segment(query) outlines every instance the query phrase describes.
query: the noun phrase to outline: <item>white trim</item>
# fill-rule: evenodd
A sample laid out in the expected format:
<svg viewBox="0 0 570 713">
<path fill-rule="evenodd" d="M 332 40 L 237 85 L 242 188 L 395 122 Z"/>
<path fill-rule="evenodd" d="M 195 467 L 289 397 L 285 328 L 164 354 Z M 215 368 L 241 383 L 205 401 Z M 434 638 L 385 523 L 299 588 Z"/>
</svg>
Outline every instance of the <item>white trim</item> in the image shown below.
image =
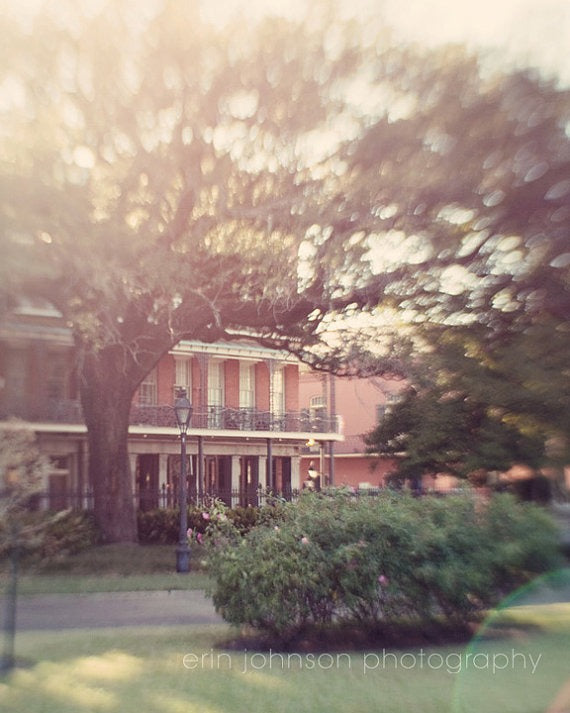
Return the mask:
<svg viewBox="0 0 570 713">
<path fill-rule="evenodd" d="M 8 343 L 9 346 L 29 346 L 29 341 L 40 339 L 51 345 L 56 344 L 60 346 L 70 347 L 74 344 L 71 331 L 64 327 L 45 325 L 27 325 L 20 323 L 6 322 L 0 328 L 0 338 Z"/>
<path fill-rule="evenodd" d="M 213 429 L 189 429 L 187 433 L 188 438 L 202 436 L 209 439 L 228 438 L 234 440 L 245 440 L 270 439 L 274 441 L 287 440 L 299 440 L 305 442 L 312 438 L 317 441 L 327 441 L 344 442 L 343 434 L 321 432 L 321 433 L 308 432 L 256 431 L 244 431 Z M 54 433 L 87 434 L 87 426 L 80 424 L 63 424 L 40 422 L 14 421 L 0 421 L 0 428 L 22 428 L 40 433 Z M 143 426 L 129 426 L 129 435 L 166 436 L 175 437 L 179 435 L 178 428 Z"/>
<path fill-rule="evenodd" d="M 197 341 L 181 340 L 169 353 L 173 355 L 185 355 L 202 353 L 223 358 L 247 359 L 258 362 L 268 358 L 276 359 L 283 362 L 291 364 L 298 364 L 298 359 L 284 351 L 276 350 L 254 345 L 246 345 L 237 343 L 233 344 L 225 343 L 208 344 Z"/>
<path fill-rule="evenodd" d="M 209 439 L 216 438 L 230 439 L 236 441 L 247 440 L 270 439 L 274 441 L 297 440 L 305 442 L 311 438 L 321 441 L 327 441 L 344 442 L 344 436 L 340 434 L 330 433 L 298 432 L 266 431 L 243 431 L 216 429 L 189 429 L 187 433 L 187 439 L 202 436 Z M 135 435 L 162 436 L 178 436 L 178 430 L 174 428 L 162 427 L 130 426 L 129 434 Z"/>
<path fill-rule="evenodd" d="M 375 459 L 392 459 L 398 457 L 393 455 L 383 455 L 372 453 L 369 454 L 364 452 L 350 453 L 340 453 L 335 451 L 333 455 L 334 460 L 343 459 L 355 459 L 362 458 L 370 460 Z M 314 453 L 303 453 L 301 458 L 314 458 L 315 457 Z M 325 459 L 330 458 L 330 454 L 325 452 L 324 455 Z"/>
</svg>

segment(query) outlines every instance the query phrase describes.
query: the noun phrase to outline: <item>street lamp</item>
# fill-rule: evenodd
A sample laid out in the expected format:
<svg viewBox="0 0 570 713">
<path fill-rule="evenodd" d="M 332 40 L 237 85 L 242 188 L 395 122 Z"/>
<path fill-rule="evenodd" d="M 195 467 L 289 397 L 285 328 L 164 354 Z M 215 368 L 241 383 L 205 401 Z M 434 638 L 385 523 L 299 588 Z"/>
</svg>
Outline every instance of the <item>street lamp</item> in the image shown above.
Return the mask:
<svg viewBox="0 0 570 713">
<path fill-rule="evenodd" d="M 181 441 L 180 498 L 180 521 L 179 542 L 176 551 L 176 571 L 180 573 L 189 573 L 189 565 L 190 551 L 187 538 L 187 487 L 186 464 L 186 435 L 192 413 L 192 406 L 187 397 L 186 390 L 180 387 L 177 391 L 174 409 L 177 425 L 179 429 Z"/>
</svg>

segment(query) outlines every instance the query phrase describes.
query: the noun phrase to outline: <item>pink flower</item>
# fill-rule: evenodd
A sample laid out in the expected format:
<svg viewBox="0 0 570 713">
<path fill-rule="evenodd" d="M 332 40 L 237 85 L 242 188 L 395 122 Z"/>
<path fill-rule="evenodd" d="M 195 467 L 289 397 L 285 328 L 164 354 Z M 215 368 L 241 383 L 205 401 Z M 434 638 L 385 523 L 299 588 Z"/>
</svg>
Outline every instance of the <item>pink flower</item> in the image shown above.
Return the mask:
<svg viewBox="0 0 570 713">
<path fill-rule="evenodd" d="M 309 539 L 305 536 L 304 535 L 301 539 L 301 543 L 305 545 L 307 545 L 309 543 Z"/>
<path fill-rule="evenodd" d="M 384 586 L 388 584 L 389 582 L 388 578 L 384 575 L 383 574 L 378 577 L 378 581 L 380 585 L 380 586 Z"/>
<path fill-rule="evenodd" d="M 189 539 L 192 538 L 193 533 L 193 529 L 192 528 L 188 528 L 187 532 L 187 536 Z"/>
<path fill-rule="evenodd" d="M 203 538 L 202 533 L 197 533 L 197 534 L 196 538 L 199 544 L 202 544 Z"/>
<path fill-rule="evenodd" d="M 202 512 L 202 518 L 205 520 L 210 520 L 210 514 L 207 512 Z"/>
</svg>

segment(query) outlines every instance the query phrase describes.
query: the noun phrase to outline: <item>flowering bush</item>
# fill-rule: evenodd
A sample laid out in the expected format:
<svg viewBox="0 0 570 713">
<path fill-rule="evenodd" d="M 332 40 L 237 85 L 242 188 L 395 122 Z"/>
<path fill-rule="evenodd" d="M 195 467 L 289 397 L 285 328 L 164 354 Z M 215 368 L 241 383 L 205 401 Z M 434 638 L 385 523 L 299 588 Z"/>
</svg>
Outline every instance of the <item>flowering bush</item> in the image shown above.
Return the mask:
<svg viewBox="0 0 570 713">
<path fill-rule="evenodd" d="M 188 544 L 191 545 L 194 543 L 201 545 L 203 544 L 203 534 L 200 532 L 192 528 L 188 528 L 187 532 L 187 536 Z"/>
<path fill-rule="evenodd" d="M 253 527 L 260 523 L 267 523 L 278 517 L 279 509 L 273 506 L 253 507 L 238 507 L 229 508 L 216 499 L 203 507 L 192 505 L 188 507 L 188 525 L 196 532 L 205 533 L 209 522 L 204 519 L 202 513 L 207 512 L 211 514 L 211 507 L 215 507 L 216 515 L 220 514 L 223 505 L 225 516 L 233 523 L 240 533 L 245 534 Z M 158 508 L 151 510 L 137 512 L 138 540 L 143 544 L 174 544 L 178 542 L 180 521 L 179 509 Z"/>
<path fill-rule="evenodd" d="M 508 495 L 497 496 L 484 507 L 469 495 L 443 498 L 429 497 L 419 498 L 393 493 L 373 498 L 357 498 L 342 494 L 304 494 L 297 503 L 282 506 L 278 519 L 257 526 L 241 537 L 231 522 L 223 537 L 210 538 L 208 564 L 213 583 L 211 594 L 216 607 L 228 622 L 236 625 L 249 624 L 281 640 L 291 639 L 310 625 L 342 620 L 365 627 L 385 629 L 404 620 L 423 626 L 436 624 L 459 626 L 477 618 L 510 590 L 537 574 L 557 565 L 558 541 L 556 529 L 546 514 L 534 506 L 521 504 Z"/>
</svg>

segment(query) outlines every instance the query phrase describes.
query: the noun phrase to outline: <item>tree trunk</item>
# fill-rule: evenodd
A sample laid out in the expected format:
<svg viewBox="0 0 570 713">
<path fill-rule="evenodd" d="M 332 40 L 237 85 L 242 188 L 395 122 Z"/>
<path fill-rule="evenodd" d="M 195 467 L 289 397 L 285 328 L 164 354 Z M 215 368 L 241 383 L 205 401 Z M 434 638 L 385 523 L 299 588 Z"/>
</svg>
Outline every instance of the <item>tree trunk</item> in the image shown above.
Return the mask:
<svg viewBox="0 0 570 713">
<path fill-rule="evenodd" d="M 126 372 L 124 361 L 107 349 L 94 356 L 89 355 L 82 366 L 80 387 L 83 410 L 87 429 L 89 456 L 89 481 L 93 489 L 95 518 L 105 542 L 137 542 L 136 514 L 128 449 L 128 433 L 131 402 L 139 380 Z"/>
</svg>

